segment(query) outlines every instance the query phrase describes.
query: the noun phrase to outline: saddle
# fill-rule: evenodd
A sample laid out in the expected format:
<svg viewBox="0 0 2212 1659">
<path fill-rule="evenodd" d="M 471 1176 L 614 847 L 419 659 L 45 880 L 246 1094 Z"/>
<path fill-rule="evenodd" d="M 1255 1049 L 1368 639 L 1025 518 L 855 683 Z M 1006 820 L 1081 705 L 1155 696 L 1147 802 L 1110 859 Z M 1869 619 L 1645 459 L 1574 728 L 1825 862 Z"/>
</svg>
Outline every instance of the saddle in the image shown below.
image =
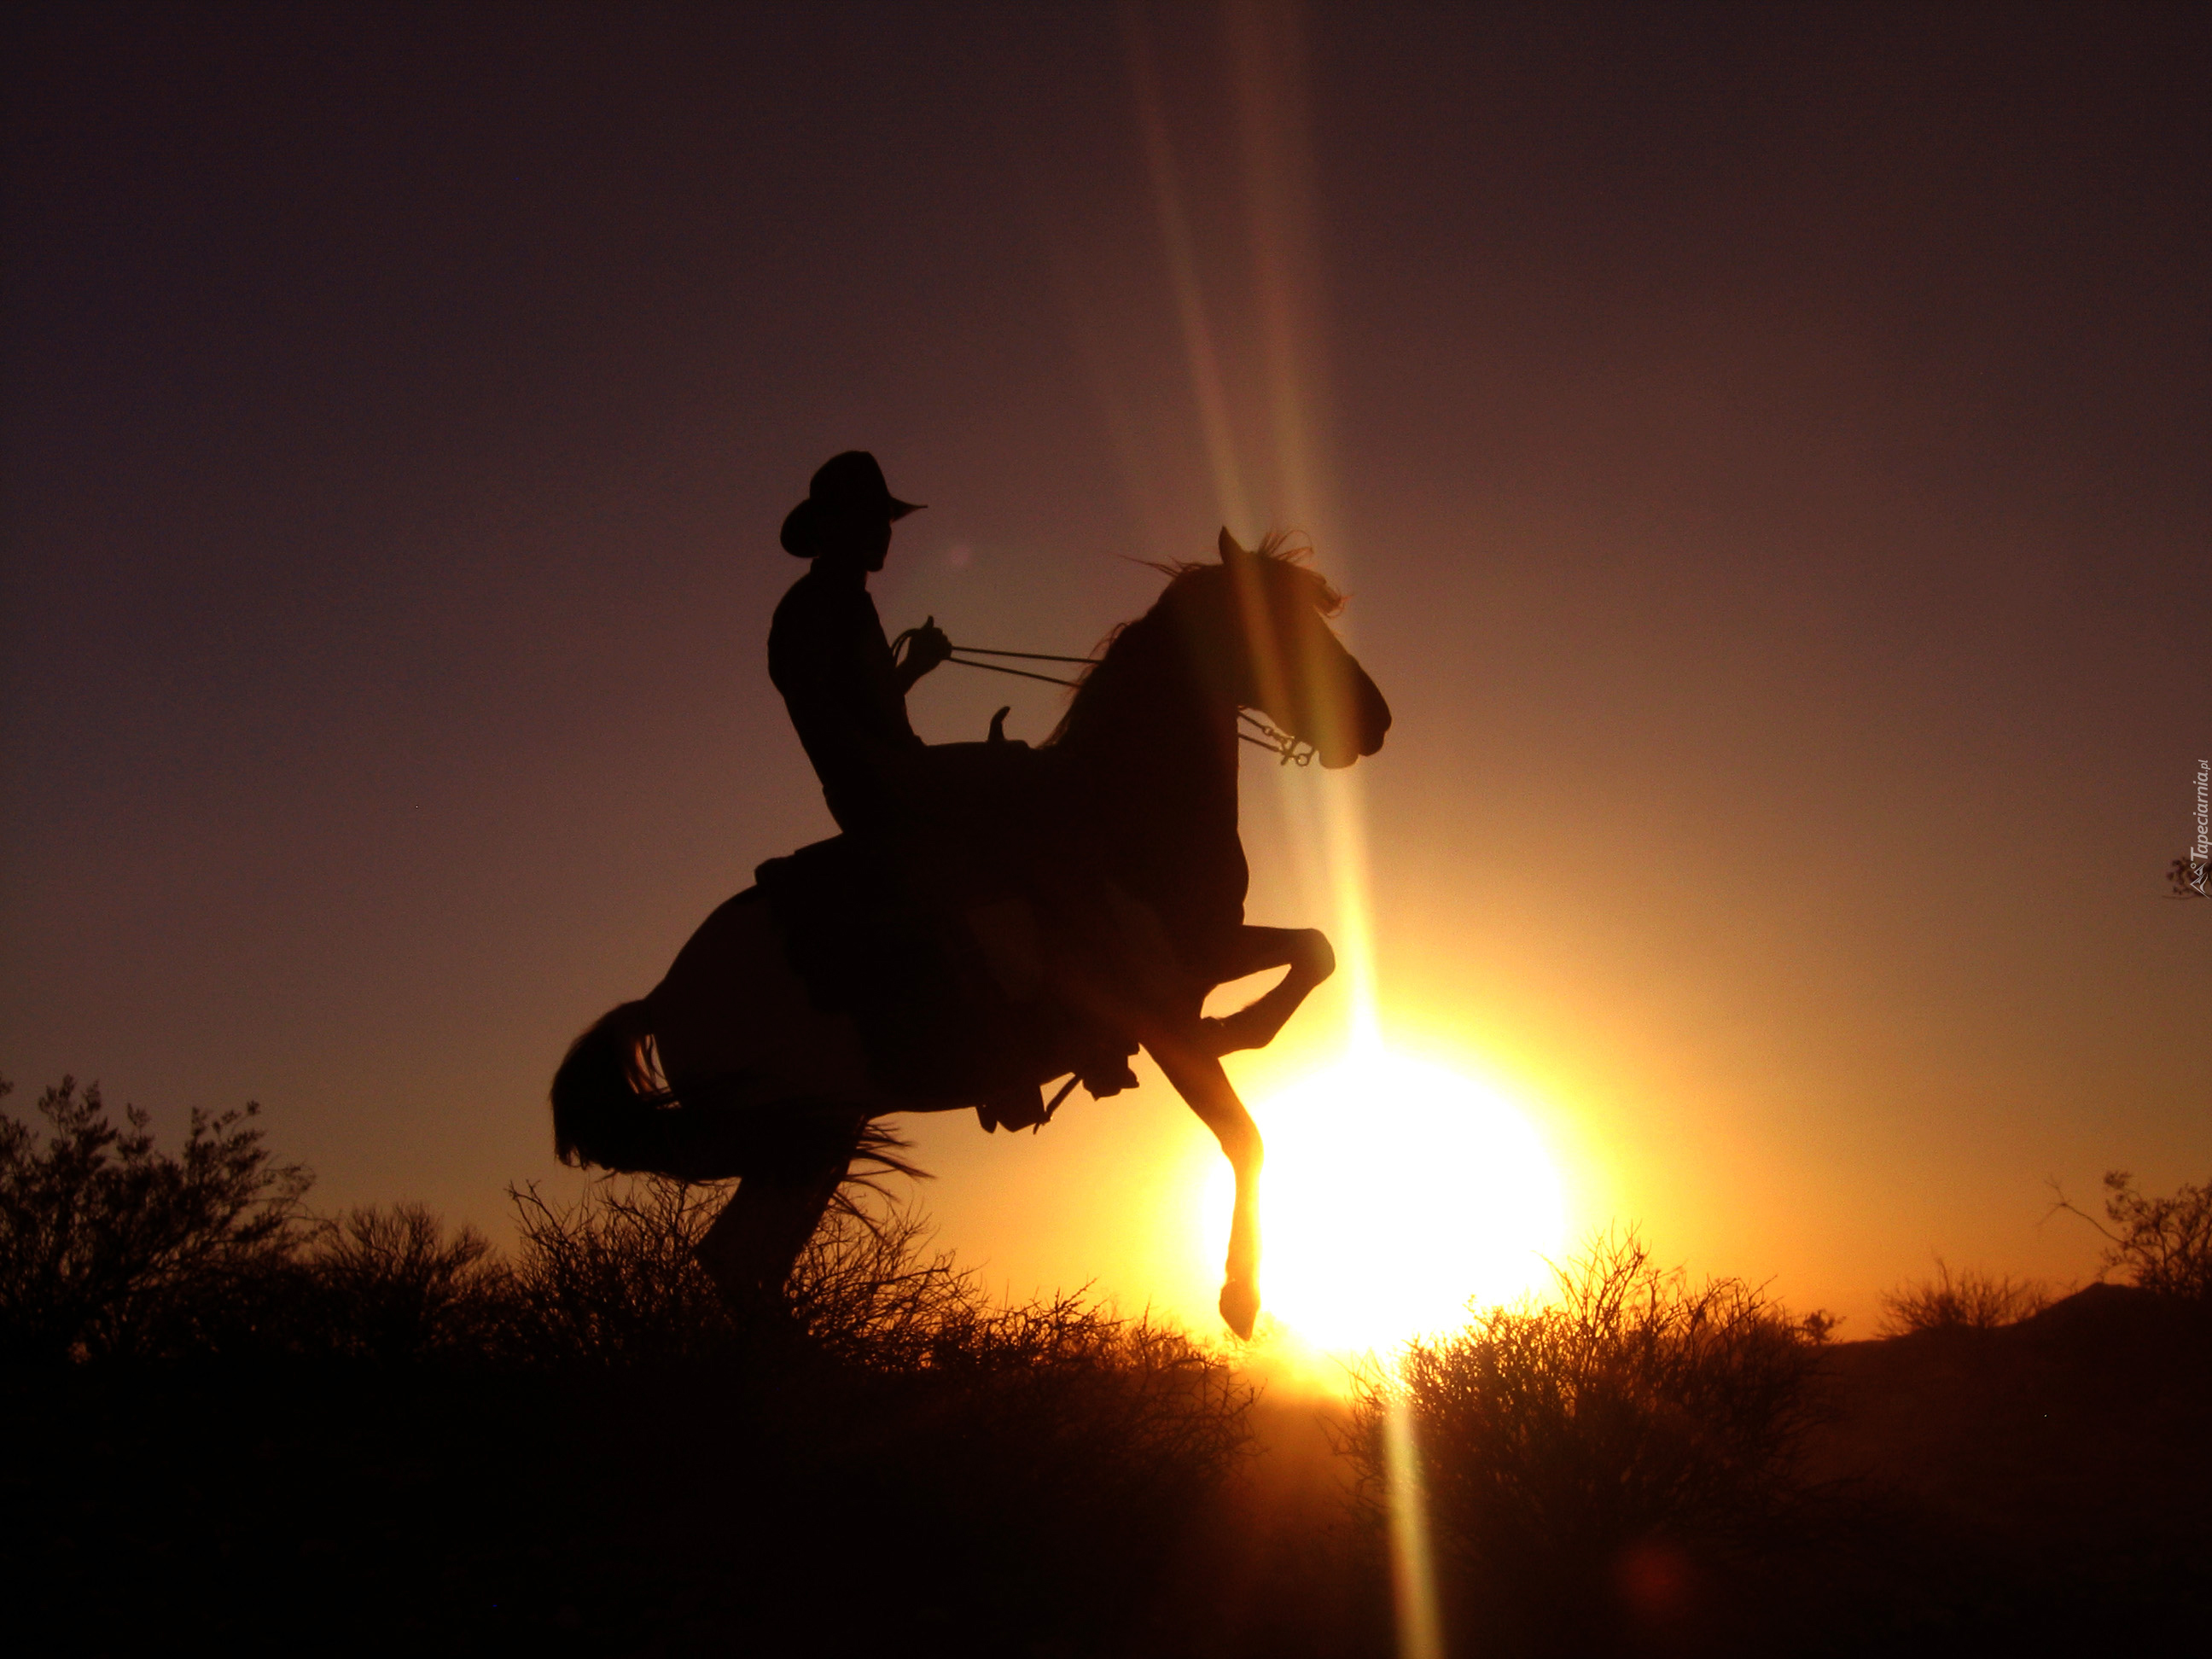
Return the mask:
<svg viewBox="0 0 2212 1659">
<path fill-rule="evenodd" d="M 1062 1006 L 1048 994 L 1048 952 L 1083 944 L 1048 937 L 1054 906 L 1038 903 L 1039 867 L 1026 854 L 1026 810 L 1006 808 L 1016 782 L 1035 782 L 1025 744 L 945 744 L 929 753 L 945 761 L 937 807 L 905 832 L 842 834 L 759 866 L 755 878 L 783 932 L 789 959 L 816 1007 L 854 1019 L 873 1081 L 889 1093 L 975 1108 L 985 1129 L 1039 1127 L 1067 1091 L 1046 1103 L 1042 1085 L 1069 1073 L 1101 1097 L 1133 1086 L 1134 1041 Z"/>
</svg>

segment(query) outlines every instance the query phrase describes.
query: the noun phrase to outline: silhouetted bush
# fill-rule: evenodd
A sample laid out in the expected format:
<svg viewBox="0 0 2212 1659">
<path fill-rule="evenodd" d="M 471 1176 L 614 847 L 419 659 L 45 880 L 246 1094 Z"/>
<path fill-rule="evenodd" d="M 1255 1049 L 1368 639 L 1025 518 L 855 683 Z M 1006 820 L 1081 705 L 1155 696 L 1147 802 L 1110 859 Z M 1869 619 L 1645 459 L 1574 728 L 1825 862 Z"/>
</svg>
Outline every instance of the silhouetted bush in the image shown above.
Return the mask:
<svg viewBox="0 0 2212 1659">
<path fill-rule="evenodd" d="M 2108 1241 L 2100 1261 L 2101 1273 L 2118 1272 L 2140 1289 L 2197 1299 L 2212 1298 L 2212 1183 L 2183 1186 L 2171 1197 L 2154 1197 L 2137 1192 L 2130 1172 L 2112 1170 L 2104 1176 L 2106 1223 L 2098 1222 L 2059 1194 L 2055 1206 L 2082 1218 Z"/>
<path fill-rule="evenodd" d="M 449 1233 L 435 1213 L 417 1202 L 356 1208 L 319 1225 L 291 1266 L 298 1285 L 298 1346 L 330 1356 L 390 1364 L 495 1358 L 503 1351 L 514 1310 L 512 1275 L 483 1236 L 466 1225 Z"/>
<path fill-rule="evenodd" d="M 611 1176 L 594 1182 L 571 1205 L 550 1201 L 533 1185 L 510 1188 L 520 1238 L 510 1282 L 513 1352 L 532 1361 L 572 1360 L 619 1364 L 706 1359 L 732 1355 L 767 1340 L 805 1339 L 824 1354 L 878 1370 L 912 1369 L 985 1316 L 974 1281 L 945 1255 L 927 1253 L 928 1226 L 916 1213 L 896 1206 L 833 1208 L 801 1254 L 780 1313 L 747 1324 L 731 1313 L 696 1257 L 696 1248 L 731 1194 L 733 1183 L 692 1183 L 650 1175 Z"/>
<path fill-rule="evenodd" d="M 1111 1445 L 1113 1485 L 1212 1477 L 1243 1443 L 1248 1395 L 1225 1362 L 1180 1332 L 1143 1319 L 1126 1320 L 1077 1295 L 994 1306 L 948 1254 L 931 1250 L 927 1221 L 905 1207 L 833 1209 L 800 1256 L 782 1315 L 744 1323 L 720 1300 L 694 1254 L 728 1189 L 645 1175 L 600 1180 L 571 1206 L 551 1204 L 533 1188 L 512 1188 L 521 1240 L 510 1279 L 512 1352 L 528 1361 L 628 1365 L 746 1359 L 757 1368 L 784 1366 L 794 1354 L 907 1385 L 898 1398 L 910 1406 L 957 1398 L 961 1413 L 988 1419 L 999 1443 L 1024 1446 L 1031 1475 L 1048 1482 L 1057 1476 L 1048 1444 L 1063 1444 L 1088 1463 Z"/>
<path fill-rule="evenodd" d="M 156 1151 L 144 1111 L 126 1105 L 122 1127 L 109 1119 L 95 1083 L 80 1093 L 67 1076 L 37 1102 L 44 1133 L 10 1113 L 0 1112 L 0 1356 L 41 1363 L 76 1358 L 149 1358 L 201 1346 L 204 1322 L 285 1264 L 305 1236 L 301 1200 L 312 1178 L 301 1166 L 276 1164 L 253 1120 L 258 1105 L 212 1115 L 195 1108 L 180 1155 Z"/>
<path fill-rule="evenodd" d="M 1878 1296 L 1883 1312 L 1880 1330 L 1893 1336 L 1925 1329 L 1955 1328 L 1990 1329 L 2018 1322 L 2049 1307 L 2053 1297 L 2040 1281 L 2021 1280 L 1970 1269 L 1954 1276 L 1940 1256 L 1933 1279 L 1908 1282 Z"/>
<path fill-rule="evenodd" d="M 570 1360 L 617 1364 L 709 1359 L 742 1352 L 764 1340 L 808 1339 L 822 1352 L 878 1370 L 910 1368 L 982 1313 L 972 1279 L 944 1255 L 927 1254 L 927 1224 L 907 1209 L 833 1208 L 803 1252 L 787 1289 L 787 1306 L 767 1325 L 740 1322 L 724 1303 L 696 1257 L 696 1249 L 728 1197 L 733 1183 L 693 1183 L 649 1175 L 611 1176 L 594 1182 L 571 1205 L 550 1201 L 533 1186 L 509 1188 L 520 1241 L 510 1277 L 512 1351 L 533 1362 Z"/>
<path fill-rule="evenodd" d="M 1553 1299 L 1479 1310 L 1460 1334 L 1408 1344 L 1394 1372 L 1370 1372 L 1357 1406 L 1351 1445 L 1376 1504 L 1388 1503 L 1392 1418 L 1409 1427 L 1426 1488 L 1431 1523 L 1444 1572 L 1480 1610 L 1486 1637 L 1509 1647 L 1578 1651 L 1599 1643 L 1649 1589 L 1679 1579 L 1696 1555 L 1749 1549 L 1789 1531 L 1802 1515 L 1797 1455 L 1822 1411 L 1813 1382 L 1832 1321 L 1821 1315 L 1794 1319 L 1756 1287 L 1730 1278 L 1692 1285 L 1680 1272 L 1661 1272 L 1634 1233 L 1596 1238 L 1583 1255 L 1557 1269 Z"/>
<path fill-rule="evenodd" d="M 730 1191 L 724 1185 L 693 1185 L 655 1176 L 616 1176 L 593 1182 L 573 1206 L 546 1200 L 533 1185 L 510 1188 L 520 1242 L 511 1271 L 514 1299 L 514 1353 L 537 1363 L 636 1364 L 702 1358 L 727 1351 L 734 1331 L 730 1316 L 692 1254 Z"/>
<path fill-rule="evenodd" d="M 392 1643 L 462 1631 L 496 1645 L 520 1628 L 559 1635 L 584 1607 L 625 1646 L 700 1651 L 837 1619 L 878 1630 L 921 1607 L 967 1650 L 1016 1652 L 1127 1627 L 1140 1618 L 1246 1437 L 1250 1395 L 1222 1358 L 1172 1330 L 1071 1296 L 998 1306 L 931 1239 L 919 1214 L 878 1202 L 835 1211 L 805 1249 L 782 1304 L 733 1316 L 693 1254 L 729 1190 L 646 1176 L 597 1182 L 568 1204 L 514 1188 L 520 1242 L 509 1255 L 413 1203 L 308 1216 L 306 1170 L 274 1163 L 251 1115 L 196 1116 L 176 1157 L 155 1149 L 142 1112 L 111 1122 L 96 1092 L 65 1081 L 39 1102 L 45 1127 L 0 1117 L 0 1389 L 13 1418 L 52 1425 L 10 1487 L 27 1500 L 0 1528 L 0 1553 L 36 1564 L 37 1606 L 83 1630 L 88 1650 L 148 1650 L 188 1630 L 256 1647 L 337 1615 Z M 892 1546 L 853 1541 L 855 1517 L 900 1517 Z M 234 1559 L 285 1564 L 238 1595 Z M 1085 1600 L 1096 1574 L 1127 1593 Z"/>
<path fill-rule="evenodd" d="M 1175 1492 L 1194 1492 L 1212 1481 L 1246 1443 L 1246 1413 L 1253 1395 L 1224 1360 L 1172 1328 L 1120 1317 L 1078 1296 L 1063 1295 L 1009 1308 L 948 1307 L 921 1340 L 878 1352 L 896 1355 L 908 1398 L 938 1418 L 953 1403 L 998 1446 L 983 1455 L 998 1467 L 993 1485 L 1011 1515 L 1049 1504 L 1148 1505 Z"/>
<path fill-rule="evenodd" d="M 833 1208 L 809 1243 L 786 1290 L 796 1325 L 828 1351 L 880 1370 L 913 1370 L 928 1365 L 948 1345 L 992 1315 L 972 1273 L 958 1267 L 951 1254 L 932 1249 L 933 1229 L 921 1211 L 886 1200 L 873 1206 Z"/>
</svg>

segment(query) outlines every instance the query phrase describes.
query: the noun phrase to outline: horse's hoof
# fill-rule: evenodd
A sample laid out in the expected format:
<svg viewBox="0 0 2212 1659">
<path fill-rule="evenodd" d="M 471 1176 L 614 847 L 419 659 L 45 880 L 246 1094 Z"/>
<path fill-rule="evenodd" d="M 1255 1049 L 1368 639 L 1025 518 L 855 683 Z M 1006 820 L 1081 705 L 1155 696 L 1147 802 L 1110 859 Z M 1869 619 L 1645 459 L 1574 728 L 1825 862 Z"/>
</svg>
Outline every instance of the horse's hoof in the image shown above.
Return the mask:
<svg viewBox="0 0 2212 1659">
<path fill-rule="evenodd" d="M 1225 1283 L 1220 1293 L 1218 1305 L 1221 1316 L 1231 1329 L 1241 1340 L 1251 1340 L 1261 1301 L 1256 1285 L 1254 1281 L 1232 1279 Z"/>
</svg>

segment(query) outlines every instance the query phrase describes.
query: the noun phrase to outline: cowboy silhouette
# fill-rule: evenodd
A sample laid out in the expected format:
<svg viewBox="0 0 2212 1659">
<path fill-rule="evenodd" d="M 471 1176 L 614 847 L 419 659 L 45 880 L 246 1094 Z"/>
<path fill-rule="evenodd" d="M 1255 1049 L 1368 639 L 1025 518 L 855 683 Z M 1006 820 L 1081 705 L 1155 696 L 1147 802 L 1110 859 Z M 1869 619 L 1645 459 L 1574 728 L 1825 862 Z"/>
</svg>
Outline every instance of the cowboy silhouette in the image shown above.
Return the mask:
<svg viewBox="0 0 2212 1659">
<path fill-rule="evenodd" d="M 810 985 L 821 1005 L 854 1012 L 880 1073 L 915 1087 L 950 1088 L 965 1081 L 987 1104 L 984 1121 L 1027 1125 L 1042 1115 L 1036 1087 L 1025 1075 L 1023 1036 L 1036 1013 L 1010 1005 L 974 936 L 976 910 L 1018 893 L 1013 766 L 1028 747 L 1006 742 L 926 746 L 911 728 L 904 700 L 912 685 L 951 657 L 953 647 L 932 620 L 908 633 L 904 657 L 895 656 L 866 584 L 887 556 L 895 521 L 920 507 L 891 495 L 872 454 L 848 450 L 824 463 L 781 526 L 781 546 L 812 564 L 777 606 L 769 636 L 769 667 L 843 837 L 762 866 L 758 878 L 799 946 Z"/>
<path fill-rule="evenodd" d="M 896 662 L 866 584 L 868 576 L 884 568 L 895 521 L 920 508 L 891 495 L 874 456 L 854 449 L 833 457 L 813 474 L 808 495 L 784 520 L 780 541 L 787 553 L 811 561 L 811 568 L 790 588 L 775 612 L 769 643 L 769 672 L 823 787 L 825 801 L 841 830 L 865 834 L 895 828 L 911 794 L 923 744 L 908 721 L 904 698 L 914 684 L 951 655 L 951 642 L 932 619 L 911 633 L 905 658 Z"/>
</svg>

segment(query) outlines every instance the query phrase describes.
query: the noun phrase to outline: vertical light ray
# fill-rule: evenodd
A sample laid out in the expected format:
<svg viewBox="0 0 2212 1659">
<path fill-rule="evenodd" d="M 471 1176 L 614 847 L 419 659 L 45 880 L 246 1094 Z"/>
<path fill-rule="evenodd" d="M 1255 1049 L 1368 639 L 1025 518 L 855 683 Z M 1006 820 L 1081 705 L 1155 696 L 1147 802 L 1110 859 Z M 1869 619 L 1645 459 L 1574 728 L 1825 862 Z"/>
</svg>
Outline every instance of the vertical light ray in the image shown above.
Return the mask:
<svg viewBox="0 0 2212 1659">
<path fill-rule="evenodd" d="M 1146 27 L 1139 0 L 1123 0 L 1121 15 L 1140 129 L 1192 381 L 1222 520 L 1241 535 L 1249 534 L 1252 520 L 1236 447 L 1227 394 L 1198 276 L 1197 261 Z"/>
<path fill-rule="evenodd" d="M 1301 114 L 1307 109 L 1303 18 L 1297 4 L 1224 0 L 1223 21 L 1238 119 L 1253 264 L 1254 289 L 1268 395 L 1268 425 L 1276 453 L 1280 503 L 1290 524 L 1325 545 L 1334 542 L 1319 414 L 1327 399 L 1316 330 L 1318 262 L 1315 256 L 1311 168 Z"/>
<path fill-rule="evenodd" d="M 1352 770 L 1324 778 L 1319 789 L 1320 837 L 1333 885 L 1339 956 L 1350 992 L 1351 1042 L 1356 1048 L 1380 1047 L 1376 977 L 1369 887 L 1364 782 Z"/>
<path fill-rule="evenodd" d="M 1444 1650 L 1429 1534 L 1425 1486 L 1410 1407 L 1402 1387 L 1394 1387 L 1386 1407 L 1384 1420 L 1386 1458 L 1389 1493 L 1389 1529 L 1394 1598 L 1398 1613 L 1398 1645 L 1401 1659 L 1443 1659 Z"/>
<path fill-rule="evenodd" d="M 1350 553 L 1334 515 L 1319 415 L 1324 398 L 1311 172 L 1308 158 L 1303 30 L 1296 4 L 1224 0 L 1222 14 L 1239 118 L 1257 306 L 1279 489 L 1295 523 L 1327 551 L 1329 568 L 1344 582 Z M 1311 897 L 1328 905 L 1340 967 L 1349 982 L 1350 1046 L 1355 1053 L 1381 1048 L 1362 777 L 1356 768 L 1340 773 L 1283 778 L 1283 802 L 1303 882 Z M 1443 1659 L 1444 1650 L 1430 1540 L 1429 1508 L 1409 1400 L 1400 1386 L 1392 1389 L 1384 1421 L 1393 1589 L 1401 1659 Z"/>
<path fill-rule="evenodd" d="M 1125 385 L 1126 363 L 1097 317 L 1060 225 L 1042 204 L 1036 210 L 1050 266 L 1073 335 L 1079 362 L 1090 386 L 1115 458 L 1121 493 L 1131 519 L 1138 526 L 1143 556 L 1158 562 L 1188 556 L 1187 525 L 1165 507 L 1149 434 Z M 1044 192 L 1036 192 L 1041 204 Z"/>
<path fill-rule="evenodd" d="M 1308 163 L 1304 33 L 1295 3 L 1223 0 L 1221 14 L 1241 143 L 1252 261 L 1252 295 L 1261 349 L 1273 468 L 1264 475 L 1276 505 L 1268 520 L 1315 538 L 1340 582 L 1350 561 L 1332 510 L 1333 480 L 1324 462 L 1321 337 L 1311 168 Z M 1349 981 L 1352 1048 L 1380 1048 L 1363 792 L 1357 771 L 1276 769 L 1293 856 L 1310 902 L 1330 913 L 1340 969 Z M 1125 0 L 1122 15 L 1139 120 L 1169 271 L 1223 520 L 1241 536 L 1250 521 L 1221 365 L 1207 320 L 1194 251 L 1144 19 L 1136 0 Z M 1393 1388 L 1385 1420 L 1393 1583 L 1401 1659 L 1443 1659 L 1443 1645 L 1430 1540 L 1429 1511 L 1410 1404 L 1402 1388 Z M 1291 641 L 1277 629 L 1257 569 L 1247 568 L 1236 581 L 1255 654 L 1256 691 L 1276 708 L 1297 665 L 1284 659 Z"/>
<path fill-rule="evenodd" d="M 1276 485 L 1291 522 L 1314 539 L 1334 579 L 1346 582 L 1350 553 L 1333 510 L 1334 481 L 1325 459 L 1326 351 L 1322 349 L 1304 31 L 1299 6 L 1262 0 L 1223 0 L 1221 17 L 1237 111 L 1251 250 L 1253 285 L 1265 371 Z M 1302 886 L 1311 902 L 1326 907 L 1349 995 L 1352 1044 L 1364 1048 L 1379 1042 L 1362 780 L 1356 770 L 1325 777 L 1285 775 L 1279 780 Z"/>
</svg>

